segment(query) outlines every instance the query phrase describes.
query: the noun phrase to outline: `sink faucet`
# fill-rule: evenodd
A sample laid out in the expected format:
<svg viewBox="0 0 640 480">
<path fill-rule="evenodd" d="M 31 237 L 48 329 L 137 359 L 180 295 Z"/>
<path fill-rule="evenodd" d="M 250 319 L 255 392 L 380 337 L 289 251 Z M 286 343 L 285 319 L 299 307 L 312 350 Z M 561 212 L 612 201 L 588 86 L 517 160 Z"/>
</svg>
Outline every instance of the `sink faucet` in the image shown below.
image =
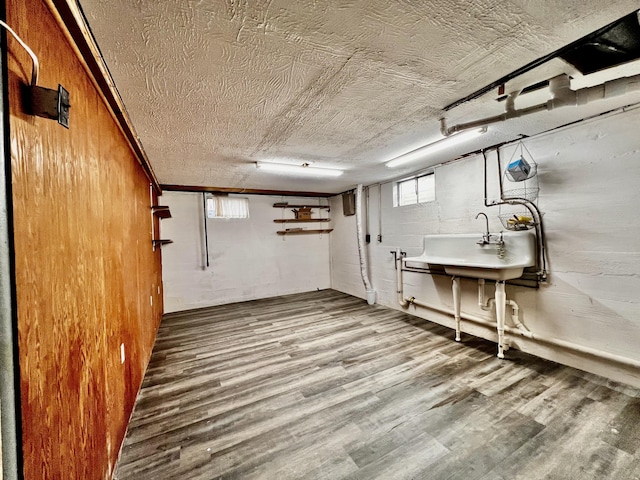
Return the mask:
<svg viewBox="0 0 640 480">
<path fill-rule="evenodd" d="M 486 224 L 486 233 L 483 234 L 483 238 L 477 242 L 477 243 L 481 245 L 485 245 L 490 243 L 491 233 L 490 235 L 489 229 L 488 218 L 486 214 L 482 212 L 481 212 L 477 214 L 475 218 L 478 219 L 481 215 L 484 216 Z"/>
</svg>

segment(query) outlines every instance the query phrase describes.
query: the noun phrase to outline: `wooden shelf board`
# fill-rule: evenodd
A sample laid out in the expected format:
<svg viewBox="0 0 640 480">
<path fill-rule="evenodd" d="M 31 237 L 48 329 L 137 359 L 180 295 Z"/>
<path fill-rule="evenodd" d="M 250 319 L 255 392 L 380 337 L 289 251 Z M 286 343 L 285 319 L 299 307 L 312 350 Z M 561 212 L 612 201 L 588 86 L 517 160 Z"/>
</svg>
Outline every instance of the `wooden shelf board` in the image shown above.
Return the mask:
<svg viewBox="0 0 640 480">
<path fill-rule="evenodd" d="M 306 230 L 302 229 L 302 230 L 281 231 L 277 231 L 278 236 L 279 235 L 291 235 L 310 234 L 314 234 L 329 233 L 334 230 L 332 229 L 322 229 Z"/>
<path fill-rule="evenodd" d="M 276 203 L 272 205 L 275 208 L 314 208 L 325 209 L 329 210 L 331 206 L 327 205 L 316 205 L 298 204 Z"/>
<path fill-rule="evenodd" d="M 170 210 L 168 206 L 151 206 L 153 214 L 160 218 L 171 218 L 171 215 Z"/>
<path fill-rule="evenodd" d="M 274 219 L 275 224 L 276 223 L 296 223 L 315 222 L 328 222 L 331 220 L 328 218 L 313 218 L 311 219 Z"/>
</svg>

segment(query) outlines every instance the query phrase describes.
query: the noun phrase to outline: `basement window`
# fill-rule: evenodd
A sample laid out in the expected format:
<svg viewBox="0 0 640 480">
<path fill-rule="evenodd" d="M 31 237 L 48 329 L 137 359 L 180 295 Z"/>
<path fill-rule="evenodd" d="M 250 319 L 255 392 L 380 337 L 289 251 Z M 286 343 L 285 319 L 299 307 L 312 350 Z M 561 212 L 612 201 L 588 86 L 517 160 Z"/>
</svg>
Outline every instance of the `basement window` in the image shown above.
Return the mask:
<svg viewBox="0 0 640 480">
<path fill-rule="evenodd" d="M 236 219 L 249 218 L 249 199 L 240 197 L 216 196 L 207 199 L 206 203 L 207 217 L 212 219 L 216 218 L 231 219 Z"/>
<path fill-rule="evenodd" d="M 427 174 L 414 177 L 404 180 L 395 183 L 393 193 L 394 203 L 394 207 L 411 205 L 415 204 L 426 203 L 435 201 L 435 174 L 432 172 Z"/>
</svg>

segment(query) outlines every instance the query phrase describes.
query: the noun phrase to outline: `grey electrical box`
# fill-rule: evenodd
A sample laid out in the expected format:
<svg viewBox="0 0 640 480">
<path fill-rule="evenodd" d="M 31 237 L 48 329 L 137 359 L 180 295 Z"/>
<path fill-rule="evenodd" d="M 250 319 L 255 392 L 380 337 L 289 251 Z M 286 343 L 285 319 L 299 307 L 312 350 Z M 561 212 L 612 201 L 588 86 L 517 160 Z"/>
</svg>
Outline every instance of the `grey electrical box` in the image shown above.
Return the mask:
<svg viewBox="0 0 640 480">
<path fill-rule="evenodd" d="M 55 120 L 64 127 L 69 128 L 69 115 L 70 103 L 69 92 L 63 87 L 59 85 L 57 90 L 50 89 L 38 86 L 33 86 L 29 87 L 30 97 L 29 102 L 30 114 Z"/>
<path fill-rule="evenodd" d="M 343 193 L 342 196 L 343 212 L 344 216 L 351 216 L 355 214 L 355 194 L 352 190 L 351 192 Z"/>
</svg>

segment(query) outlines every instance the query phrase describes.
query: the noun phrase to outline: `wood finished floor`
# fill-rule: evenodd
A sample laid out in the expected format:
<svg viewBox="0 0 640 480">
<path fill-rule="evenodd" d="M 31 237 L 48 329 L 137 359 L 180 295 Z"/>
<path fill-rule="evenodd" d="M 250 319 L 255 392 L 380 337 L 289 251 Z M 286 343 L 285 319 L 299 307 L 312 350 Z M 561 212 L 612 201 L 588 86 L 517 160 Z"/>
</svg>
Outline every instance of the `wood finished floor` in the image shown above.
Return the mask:
<svg viewBox="0 0 640 480">
<path fill-rule="evenodd" d="M 368 306 L 363 300 L 329 290 L 166 315 L 162 321 L 152 358 L 137 402 L 115 476 L 117 480 L 212 479 L 427 479 L 431 480 L 640 479 L 640 391 L 512 350 L 504 361 L 495 358 L 496 344 L 465 336 L 462 343 L 453 342 L 453 331 L 400 312 L 379 306 Z"/>
</svg>

